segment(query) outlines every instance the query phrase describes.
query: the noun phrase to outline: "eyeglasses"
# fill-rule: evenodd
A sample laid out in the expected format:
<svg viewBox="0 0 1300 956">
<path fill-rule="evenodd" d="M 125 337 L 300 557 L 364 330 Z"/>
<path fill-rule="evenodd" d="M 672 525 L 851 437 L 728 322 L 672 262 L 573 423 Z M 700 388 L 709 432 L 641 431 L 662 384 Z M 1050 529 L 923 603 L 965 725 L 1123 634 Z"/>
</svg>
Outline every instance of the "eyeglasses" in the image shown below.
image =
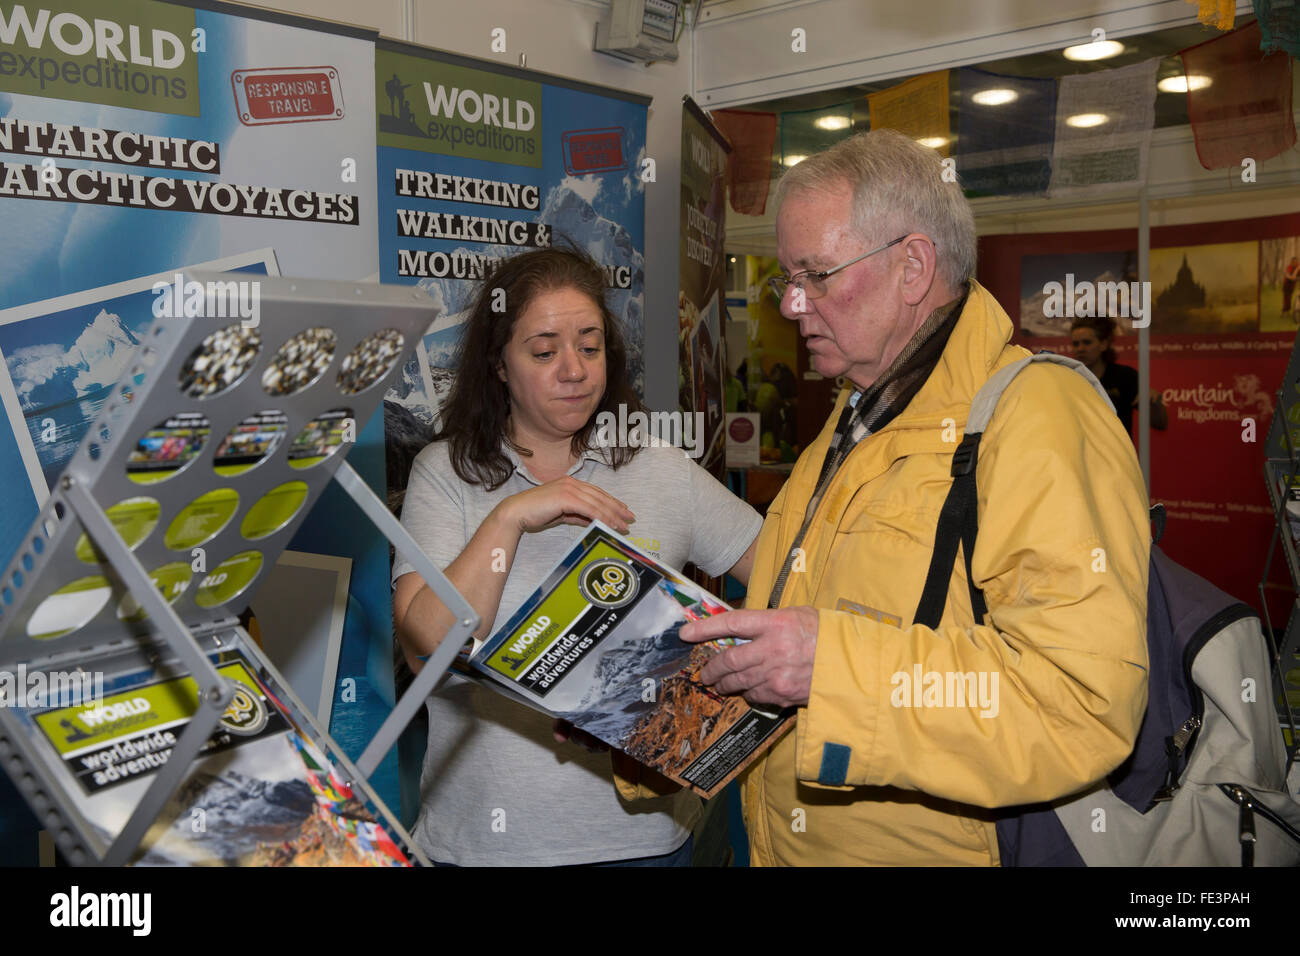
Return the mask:
<svg viewBox="0 0 1300 956">
<path fill-rule="evenodd" d="M 773 276 L 768 279 L 769 284 L 778 299 L 783 299 L 787 287 L 792 284 L 804 291 L 806 298 L 813 299 L 823 296 L 827 292 L 826 279 L 856 263 L 902 242 L 907 236 L 900 236 L 890 242 L 826 271 L 804 270 L 790 277 L 783 276 Z"/>
</svg>

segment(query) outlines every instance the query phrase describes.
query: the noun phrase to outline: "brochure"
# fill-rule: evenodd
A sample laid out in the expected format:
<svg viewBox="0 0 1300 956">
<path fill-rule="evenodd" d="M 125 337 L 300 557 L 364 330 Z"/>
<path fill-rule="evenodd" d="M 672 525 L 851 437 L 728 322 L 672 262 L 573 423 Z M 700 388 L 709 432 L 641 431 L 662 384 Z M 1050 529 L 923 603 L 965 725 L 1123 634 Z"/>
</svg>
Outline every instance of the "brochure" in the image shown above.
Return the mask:
<svg viewBox="0 0 1300 956">
<path fill-rule="evenodd" d="M 699 681 L 699 674 L 712 656 L 741 641 L 730 637 L 697 645 L 684 642 L 677 636 L 683 624 L 732 609 L 723 601 L 651 558 L 608 527 L 596 521 L 509 621 L 477 650 L 463 667 L 520 702 L 566 721 L 706 798 L 715 794 L 767 748 L 795 718 L 793 709 L 777 714 L 754 708 L 739 696 L 723 697 Z"/>
<path fill-rule="evenodd" d="M 410 851 L 398 845 L 401 833 L 388 827 L 367 798 L 366 785 L 346 781 L 294 721 L 269 684 L 258 678 L 259 668 L 240 651 L 226 651 L 214 661 L 221 676 L 235 684 L 237 693 L 181 784 L 148 831 L 132 862 L 138 865 L 409 866 Z M 67 796 L 97 842 L 105 851 L 128 820 L 158 769 L 164 765 L 197 707 L 197 686 L 190 676 L 161 677 L 150 667 L 116 675 L 101 698 L 67 706 L 25 712 L 24 719 L 56 784 Z"/>
</svg>

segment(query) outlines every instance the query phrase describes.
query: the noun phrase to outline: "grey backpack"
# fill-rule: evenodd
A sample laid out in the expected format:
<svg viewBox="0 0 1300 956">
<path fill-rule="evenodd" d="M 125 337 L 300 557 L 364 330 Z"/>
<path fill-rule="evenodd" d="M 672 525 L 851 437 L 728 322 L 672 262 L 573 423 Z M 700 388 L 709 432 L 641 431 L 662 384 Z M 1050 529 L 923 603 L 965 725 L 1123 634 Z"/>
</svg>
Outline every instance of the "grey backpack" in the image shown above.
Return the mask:
<svg viewBox="0 0 1300 956">
<path fill-rule="evenodd" d="M 1130 758 L 1094 788 L 1045 804 L 1002 809 L 996 827 L 1003 866 L 1300 865 L 1300 769 L 1288 760 L 1278 718 L 1272 705 L 1274 659 L 1255 611 L 1169 559 L 1153 543 L 1148 586 L 1147 637 L 1150 670 L 1147 708 Z M 1049 362 L 1075 369 L 1110 403 L 1105 391 L 1086 366 L 1064 356 L 1042 353 L 1014 362 L 991 377 L 973 400 L 963 439 L 952 459 L 953 484 L 940 516 L 931 565 L 914 621 L 936 628 L 943 612 L 958 546 L 963 550 L 975 618 L 983 621 L 988 608 L 970 570 L 978 524 L 975 473 L 980 438 L 1009 382 L 1031 362 Z M 1163 530 L 1163 507 L 1152 508 L 1158 537 Z"/>
</svg>

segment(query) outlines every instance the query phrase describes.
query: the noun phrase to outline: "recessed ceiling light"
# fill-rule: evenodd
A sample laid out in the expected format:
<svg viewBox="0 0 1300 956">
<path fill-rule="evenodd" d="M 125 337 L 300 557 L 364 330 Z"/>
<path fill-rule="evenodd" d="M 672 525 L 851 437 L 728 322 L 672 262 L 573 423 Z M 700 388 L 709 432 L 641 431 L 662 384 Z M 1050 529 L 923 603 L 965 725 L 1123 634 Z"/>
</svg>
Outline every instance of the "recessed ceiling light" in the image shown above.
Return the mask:
<svg viewBox="0 0 1300 956">
<path fill-rule="evenodd" d="M 808 157 L 804 154 L 792 154 L 783 157 L 782 163 L 788 167 L 792 167 Z"/>
<path fill-rule="evenodd" d="M 982 90 L 972 95 L 972 101 L 979 105 L 992 106 L 1004 105 L 1018 99 L 1018 93 L 1014 90 L 1001 88 Z"/>
<path fill-rule="evenodd" d="M 1094 61 L 1116 56 L 1123 52 L 1124 48 L 1123 44 L 1110 40 L 1104 40 L 1077 45 L 1065 48 L 1063 55 L 1068 59 L 1076 61 Z"/>
<path fill-rule="evenodd" d="M 1108 115 L 1103 113 L 1083 113 L 1072 115 L 1066 119 L 1067 125 L 1078 128 L 1089 128 L 1098 126 L 1107 123 L 1109 119 Z"/>
<path fill-rule="evenodd" d="M 829 131 L 836 131 L 846 129 L 852 124 L 848 117 L 836 115 L 829 115 L 817 118 L 814 125 L 821 129 Z"/>
<path fill-rule="evenodd" d="M 1187 93 L 1189 88 L 1193 91 L 1203 89 L 1212 84 L 1212 79 L 1208 76 L 1201 74 L 1184 75 L 1180 74 L 1161 79 L 1156 86 L 1161 92 L 1172 93 Z"/>
<path fill-rule="evenodd" d="M 933 149 L 938 149 L 947 144 L 948 140 L 944 137 L 936 137 L 928 137 L 920 138 L 916 140 L 920 145 Z"/>
</svg>

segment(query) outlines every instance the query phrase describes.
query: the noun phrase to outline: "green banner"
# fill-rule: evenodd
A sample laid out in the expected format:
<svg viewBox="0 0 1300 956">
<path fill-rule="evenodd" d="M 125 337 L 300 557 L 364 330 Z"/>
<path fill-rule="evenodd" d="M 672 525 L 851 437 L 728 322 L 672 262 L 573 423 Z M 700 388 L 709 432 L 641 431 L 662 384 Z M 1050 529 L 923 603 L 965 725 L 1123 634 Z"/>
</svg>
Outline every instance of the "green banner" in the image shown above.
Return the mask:
<svg viewBox="0 0 1300 956">
<path fill-rule="evenodd" d="M 17 93 L 189 116 L 199 116 L 198 56 L 191 48 L 195 42 L 195 12 L 192 8 L 147 0 L 115 0 L 111 5 L 99 0 L 56 0 L 47 4 L 0 2 L 0 90 Z"/>
<path fill-rule="evenodd" d="M 378 145 L 537 168 L 542 168 L 542 84 L 492 72 L 457 66 L 435 60 L 376 49 L 376 104 Z"/>
<path fill-rule="evenodd" d="M 104 698 L 103 702 L 57 709 L 35 716 L 35 721 L 61 756 L 123 737 L 188 721 L 197 710 L 197 686 L 192 676 L 161 682 Z M 265 726 L 267 716 L 261 689 L 242 664 L 232 663 L 218 668 L 219 674 L 248 688 L 251 693 L 238 694 L 222 717 L 219 727 L 242 734 L 259 722 Z"/>
</svg>

